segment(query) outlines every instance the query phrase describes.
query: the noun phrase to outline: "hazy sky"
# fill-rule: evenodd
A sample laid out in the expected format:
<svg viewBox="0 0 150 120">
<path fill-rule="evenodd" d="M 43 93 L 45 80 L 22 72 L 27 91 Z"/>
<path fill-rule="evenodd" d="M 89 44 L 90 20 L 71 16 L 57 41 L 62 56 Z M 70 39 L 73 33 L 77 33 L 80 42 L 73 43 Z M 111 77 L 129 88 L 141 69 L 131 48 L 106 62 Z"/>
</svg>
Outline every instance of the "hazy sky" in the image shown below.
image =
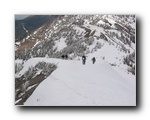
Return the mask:
<svg viewBox="0 0 150 120">
<path fill-rule="evenodd" d="M 29 16 L 30 15 L 15 15 L 15 20 L 20 20 L 25 18 Z"/>
</svg>

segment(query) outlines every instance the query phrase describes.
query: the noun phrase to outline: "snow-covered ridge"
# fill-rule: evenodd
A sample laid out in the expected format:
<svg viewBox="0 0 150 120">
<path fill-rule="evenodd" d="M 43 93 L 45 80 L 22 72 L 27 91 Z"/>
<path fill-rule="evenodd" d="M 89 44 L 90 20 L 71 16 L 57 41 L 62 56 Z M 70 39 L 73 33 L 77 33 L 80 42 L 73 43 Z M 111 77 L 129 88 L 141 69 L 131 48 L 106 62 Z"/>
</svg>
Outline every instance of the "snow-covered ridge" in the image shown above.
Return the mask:
<svg viewBox="0 0 150 120">
<path fill-rule="evenodd" d="M 127 75 L 130 79 L 123 77 L 122 76 L 117 70 L 113 68 L 107 63 L 103 60 L 98 58 L 96 64 L 93 65 L 90 59 L 88 59 L 86 65 L 82 65 L 81 61 L 72 61 L 68 60 L 40 58 L 35 58 L 37 59 L 31 59 L 27 61 L 28 65 L 28 67 L 34 63 L 38 62 L 36 61 L 54 62 L 58 64 L 58 69 L 57 69 L 46 79 L 40 84 L 30 97 L 25 103 L 24 105 L 27 106 L 82 106 L 135 106 L 136 104 L 136 88 L 135 79 L 130 76 L 132 75 Z"/>
</svg>

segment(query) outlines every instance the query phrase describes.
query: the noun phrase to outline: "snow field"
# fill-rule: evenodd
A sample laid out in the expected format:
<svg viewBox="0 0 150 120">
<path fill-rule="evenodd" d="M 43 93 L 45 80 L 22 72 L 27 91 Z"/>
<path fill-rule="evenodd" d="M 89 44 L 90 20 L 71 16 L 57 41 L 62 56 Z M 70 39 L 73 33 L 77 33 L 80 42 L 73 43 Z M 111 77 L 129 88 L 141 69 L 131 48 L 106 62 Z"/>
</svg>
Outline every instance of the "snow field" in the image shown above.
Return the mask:
<svg viewBox="0 0 150 120">
<path fill-rule="evenodd" d="M 82 65 L 81 61 L 75 61 L 56 59 L 46 59 L 36 58 L 35 60 L 31 58 L 30 62 L 43 60 L 44 61 L 54 62 L 54 61 L 58 63 L 58 69 L 57 69 L 46 79 L 40 84 L 29 98 L 25 103 L 24 105 L 27 106 L 112 106 L 124 106 L 128 105 L 135 106 L 136 104 L 136 92 L 134 84 L 135 84 L 135 79 L 130 80 L 130 82 L 126 79 L 124 78 L 115 70 L 107 63 L 100 59 L 99 58 L 93 66 L 92 62 L 88 59 L 86 65 Z"/>
</svg>

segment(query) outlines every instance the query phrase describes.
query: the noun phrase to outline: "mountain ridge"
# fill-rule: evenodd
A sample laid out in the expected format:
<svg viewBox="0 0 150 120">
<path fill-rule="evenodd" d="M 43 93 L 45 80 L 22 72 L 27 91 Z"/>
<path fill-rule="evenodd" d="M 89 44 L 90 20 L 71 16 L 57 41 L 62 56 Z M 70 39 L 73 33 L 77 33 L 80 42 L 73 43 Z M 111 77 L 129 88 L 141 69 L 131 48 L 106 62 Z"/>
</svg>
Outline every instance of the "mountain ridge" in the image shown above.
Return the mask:
<svg viewBox="0 0 150 120">
<path fill-rule="evenodd" d="M 135 47 L 136 49 L 135 42 L 135 24 L 135 16 L 133 15 L 120 16 L 114 15 L 66 15 L 62 16 L 60 15 L 53 21 L 49 21 L 22 40 L 16 48 L 16 60 L 17 58 L 24 59 L 28 59 L 32 57 L 45 57 L 45 56 L 49 57 L 60 58 L 64 54 L 68 54 L 70 58 L 71 59 L 75 59 L 75 58 L 83 55 L 84 54 L 88 54 L 102 48 L 107 43 L 115 48 L 124 55 L 122 58 L 117 58 L 122 61 L 122 63 L 126 64 L 130 67 L 135 69 L 135 56 Z M 129 60 L 129 56 L 131 57 Z M 112 64 L 114 63 L 109 63 Z"/>
<path fill-rule="evenodd" d="M 16 88 L 16 98 L 17 102 L 20 100 L 26 101 L 19 96 L 29 97 L 29 94 L 19 93 L 25 90 L 33 79 L 40 76 L 40 81 L 46 80 L 42 79 L 48 77 L 49 80 L 54 80 L 52 77 L 53 73 L 56 74 L 56 73 L 61 75 L 63 71 L 69 69 L 62 68 L 60 67 L 71 63 L 72 69 L 68 73 L 74 77 L 78 76 L 82 71 L 78 74 L 77 71 L 73 72 L 72 68 L 76 69 L 81 69 L 86 70 L 83 68 L 90 69 L 94 69 L 93 71 L 97 73 L 97 77 L 96 80 L 101 77 L 103 77 L 102 81 L 103 80 L 112 75 L 112 80 L 110 78 L 110 83 L 116 79 L 119 83 L 124 80 L 129 84 L 135 85 L 131 91 L 136 89 L 135 83 L 136 75 L 136 58 L 135 60 L 136 52 L 136 20 L 135 15 L 73 15 L 59 15 L 52 21 L 50 20 L 40 27 L 28 34 L 19 41 L 15 42 L 15 73 L 16 81 L 19 85 L 19 79 L 23 79 L 23 81 L 20 80 L 20 86 Z M 105 75 L 98 73 L 104 71 L 101 70 L 105 69 L 109 72 L 110 71 L 113 73 L 118 73 L 118 75 L 113 76 L 115 74 L 109 74 L 105 71 Z M 82 56 L 85 55 L 87 59 L 86 64 L 82 66 Z M 96 64 L 89 66 L 93 57 L 97 58 L 96 59 Z M 38 63 L 35 68 L 33 67 L 36 62 L 43 60 L 42 63 Z M 29 86 L 34 89 L 39 83 Z M 35 103 L 39 102 L 43 102 L 38 97 Z M 98 63 L 102 61 L 106 64 L 104 66 Z M 121 76 L 125 79 L 120 78 L 120 82 L 117 76 Z M 56 78 L 59 80 L 65 81 L 66 79 Z M 26 71 L 24 74 L 23 72 L 26 67 Z M 88 84 L 92 82 L 89 78 L 89 82 Z M 66 58 L 64 58 L 65 55 L 69 56 Z M 32 65 L 29 67 L 28 63 Z M 77 67 L 73 65 L 76 63 Z M 67 80 L 68 83 L 71 78 Z M 49 68 L 45 67 L 49 65 Z M 57 83 L 59 84 L 63 85 L 65 84 Z M 55 61 L 50 61 L 53 59 Z M 47 64 L 50 62 L 52 64 Z M 123 85 L 124 82 L 120 84 Z M 120 90 L 120 85 L 118 87 Z M 128 100 L 130 101 L 130 96 Z M 98 71 L 95 71 L 96 68 Z M 32 61 L 31 63 L 28 61 Z M 127 93 L 128 95 L 131 93 Z M 55 62 L 60 61 L 57 63 Z"/>
</svg>

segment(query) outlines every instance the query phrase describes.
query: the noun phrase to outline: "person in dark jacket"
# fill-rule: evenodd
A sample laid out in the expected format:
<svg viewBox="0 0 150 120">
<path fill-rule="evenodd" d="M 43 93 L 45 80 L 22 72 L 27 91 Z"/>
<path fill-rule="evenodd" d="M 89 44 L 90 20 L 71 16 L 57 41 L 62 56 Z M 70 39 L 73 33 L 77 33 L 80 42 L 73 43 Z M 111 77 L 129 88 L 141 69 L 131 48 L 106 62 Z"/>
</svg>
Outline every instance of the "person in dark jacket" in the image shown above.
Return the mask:
<svg viewBox="0 0 150 120">
<path fill-rule="evenodd" d="M 82 57 L 82 62 L 84 66 L 86 61 L 86 56 L 84 54 Z"/>
<path fill-rule="evenodd" d="M 63 60 L 65 56 L 63 55 L 61 57 Z"/>
<path fill-rule="evenodd" d="M 65 55 L 65 59 L 67 60 L 68 59 L 68 55 Z"/>
<path fill-rule="evenodd" d="M 94 65 L 95 61 L 96 63 L 96 58 L 94 57 L 91 59 Z"/>
</svg>

